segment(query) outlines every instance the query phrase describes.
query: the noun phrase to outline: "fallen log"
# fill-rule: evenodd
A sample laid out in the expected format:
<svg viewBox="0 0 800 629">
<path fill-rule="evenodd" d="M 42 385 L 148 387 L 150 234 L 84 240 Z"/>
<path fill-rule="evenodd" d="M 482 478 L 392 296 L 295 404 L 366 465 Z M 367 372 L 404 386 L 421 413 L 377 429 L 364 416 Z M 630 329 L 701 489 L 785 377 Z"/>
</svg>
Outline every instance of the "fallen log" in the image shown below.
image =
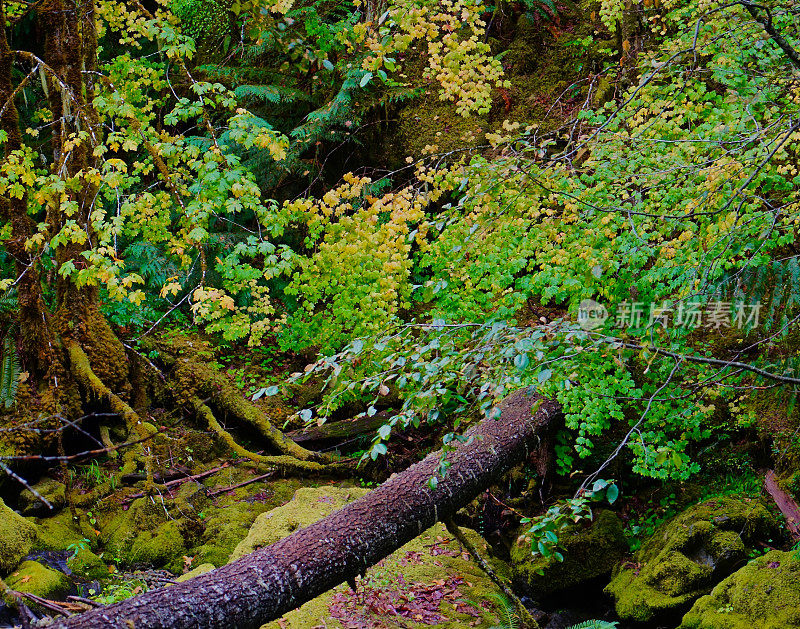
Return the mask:
<svg viewBox="0 0 800 629">
<path fill-rule="evenodd" d="M 557 403 L 518 390 L 499 404 L 500 417 L 478 422 L 465 433 L 468 440 L 446 454 L 449 470 L 434 486 L 429 480 L 437 476 L 443 453 L 436 452 L 390 479 L 364 497 L 347 505 L 329 516 L 271 545 L 220 568 L 180 584 L 149 592 L 120 603 L 56 621 L 52 626 L 64 629 L 157 629 L 236 627 L 240 629 L 257 628 L 346 581 L 351 582 L 355 577 L 441 520 L 446 520 L 539 446 L 545 433 L 555 427 L 555 418 L 561 413 Z"/>
</svg>

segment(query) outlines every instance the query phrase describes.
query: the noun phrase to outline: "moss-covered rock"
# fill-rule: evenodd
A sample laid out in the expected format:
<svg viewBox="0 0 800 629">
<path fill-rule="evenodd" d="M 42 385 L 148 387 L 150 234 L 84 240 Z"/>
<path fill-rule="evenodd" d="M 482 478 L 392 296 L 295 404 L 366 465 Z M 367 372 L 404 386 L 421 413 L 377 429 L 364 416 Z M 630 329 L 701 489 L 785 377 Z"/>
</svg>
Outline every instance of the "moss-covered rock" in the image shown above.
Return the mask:
<svg viewBox="0 0 800 629">
<path fill-rule="evenodd" d="M 22 563 L 17 570 L 4 580 L 12 590 L 29 593 L 46 599 L 56 599 L 65 595 L 71 587 L 71 583 L 68 577 L 61 572 L 49 568 L 36 561 L 29 560 Z"/>
<path fill-rule="evenodd" d="M 53 509 L 59 509 L 65 505 L 66 501 L 65 485 L 53 479 L 45 478 L 31 487 L 35 491 L 52 505 Z M 24 515 L 30 515 L 42 513 L 46 513 L 51 511 L 44 502 L 37 497 L 32 491 L 26 488 L 20 495 L 19 502 L 20 512 Z"/>
<path fill-rule="evenodd" d="M 396 613 L 405 627 L 489 627 L 498 623 L 487 600 L 498 590 L 440 523 L 368 570 L 353 594 L 348 585 L 341 585 L 294 610 L 278 621 L 264 625 L 269 629 L 305 629 L 319 625 L 322 618 L 329 629 L 351 627 L 384 627 L 388 614 Z M 320 487 L 299 489 L 290 502 L 258 517 L 248 536 L 231 556 L 232 560 L 274 542 L 323 517 L 347 503 L 367 493 L 365 489 L 353 488 Z M 508 571 L 505 567 L 491 558 L 487 544 L 476 532 L 464 528 L 464 533 L 501 574 Z"/>
<path fill-rule="evenodd" d="M 69 510 L 65 509 L 53 515 L 36 519 L 39 534 L 35 547 L 41 550 L 63 551 L 68 550 L 71 545 L 80 543 L 84 536 L 74 521 Z"/>
<path fill-rule="evenodd" d="M 559 543 L 565 561 L 559 562 L 553 557 L 532 556 L 529 541 L 524 535 L 520 536 L 511 553 L 512 577 L 516 585 L 537 601 L 554 592 L 561 591 L 611 572 L 627 552 L 628 546 L 624 535 L 622 523 L 613 511 L 604 511 L 598 514 L 591 526 L 573 529 L 560 536 Z"/>
<path fill-rule="evenodd" d="M 144 531 L 137 536 L 124 560 L 126 564 L 134 566 L 157 567 L 165 566 L 174 571 L 183 565 L 182 557 L 187 553 L 185 540 L 178 521 L 172 520 L 159 526 L 154 531 Z"/>
<path fill-rule="evenodd" d="M 192 556 L 195 564 L 209 563 L 220 566 L 225 564 L 236 547 L 247 535 L 256 518 L 263 513 L 288 502 L 292 497 L 295 491 L 301 487 L 301 482 L 296 479 L 282 479 L 269 483 L 260 483 L 247 485 L 215 499 L 214 503 L 204 507 L 197 515 L 204 529 L 187 554 Z M 250 477 L 250 470 L 244 471 L 232 471 L 230 476 L 223 482 L 233 485 Z"/>
<path fill-rule="evenodd" d="M 309 525 L 326 516 L 350 502 L 366 494 L 369 490 L 360 488 L 314 487 L 298 488 L 291 501 L 266 513 L 259 515 L 248 532 L 247 537 L 238 544 L 230 557 L 231 561 L 278 541 L 298 529 Z"/>
<path fill-rule="evenodd" d="M 20 560 L 30 552 L 37 538 L 37 530 L 36 526 L 6 506 L 4 502 L 0 499 L 0 575 L 8 574 L 19 564 Z"/>
<path fill-rule="evenodd" d="M 754 560 L 717 585 L 710 594 L 700 598 L 683 618 L 681 629 L 785 629 L 800 628 L 800 560 L 795 552 L 771 551 L 765 555 Z"/>
<path fill-rule="evenodd" d="M 776 522 L 761 502 L 753 499 L 727 497 L 709 500 L 690 508 L 657 529 L 636 554 L 633 561 L 623 565 L 606 589 L 615 599 L 617 613 L 622 619 L 649 622 L 661 615 L 683 614 L 693 601 L 710 591 L 713 586 L 747 561 L 748 554 L 757 540 L 767 540 L 778 531 Z"/>
<path fill-rule="evenodd" d="M 71 557 L 67 561 L 67 565 L 74 574 L 84 579 L 91 580 L 102 579 L 109 576 L 109 567 L 102 559 L 87 548 L 81 548 Z"/>
</svg>

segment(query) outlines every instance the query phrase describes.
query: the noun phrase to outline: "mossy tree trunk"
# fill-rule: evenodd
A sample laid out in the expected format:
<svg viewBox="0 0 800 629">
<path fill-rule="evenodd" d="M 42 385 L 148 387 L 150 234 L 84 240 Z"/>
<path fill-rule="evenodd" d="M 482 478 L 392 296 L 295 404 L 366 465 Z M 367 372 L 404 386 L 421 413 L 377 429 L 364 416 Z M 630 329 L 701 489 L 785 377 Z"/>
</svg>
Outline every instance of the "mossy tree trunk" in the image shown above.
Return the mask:
<svg viewBox="0 0 800 629">
<path fill-rule="evenodd" d="M 218 627 L 257 628 L 345 581 L 349 581 L 420 534 L 440 520 L 446 520 L 488 486 L 538 447 L 539 436 L 554 427 L 560 411 L 556 403 L 540 399 L 520 390 L 500 404 L 501 418 L 484 420 L 467 431 L 468 441 L 446 454 L 435 452 L 403 472 L 392 477 L 377 489 L 310 526 L 228 565 L 180 584 L 147 593 L 120 603 L 57 622 L 52 626 L 64 629 L 127 628 L 133 626 L 138 629 Z M 428 481 L 436 476 L 443 456 L 451 463 L 446 475 L 434 487 Z"/>
<path fill-rule="evenodd" d="M 19 335 L 18 345 L 23 369 L 30 374 L 26 399 L 46 399 L 47 403 L 31 403 L 37 410 L 18 414 L 75 420 L 99 406 L 117 413 L 127 428 L 129 440 L 140 443 L 152 434 L 152 428 L 139 417 L 130 403 L 131 373 L 127 351 L 101 310 L 101 288 L 95 285 L 77 284 L 74 273 L 58 273 L 65 266 L 79 272 L 87 267 L 86 253 L 98 236 L 93 227 L 93 215 L 102 200 L 94 176 L 103 166 L 95 148 L 102 146 L 104 129 L 94 103 L 98 61 L 95 0 L 41 0 L 30 5 L 28 18 L 34 23 L 35 42 L 23 42 L 26 50 L 15 50 L 13 21 L 8 21 L 5 0 L 0 0 L 0 128 L 9 138 L 4 144 L 6 162 L 19 159 L 23 145 L 18 105 L 25 83 L 41 76 L 52 118 L 42 150 L 50 149 L 50 173 L 66 182 L 62 193 L 47 201 L 47 207 L 36 208 L 33 199 L 25 192 L 0 199 L 0 216 L 11 228 L 11 237 L 2 243 L 16 262 Z M 281 454 L 273 462 L 289 470 L 296 459 L 303 471 L 323 471 L 329 459 L 301 447 L 283 435 L 257 407 L 237 394 L 216 396 L 216 401 L 228 412 L 257 427 L 267 443 Z M 40 253 L 28 251 L 37 227 L 29 212 L 34 208 L 45 226 L 44 243 L 76 226 L 78 236 L 59 239 L 52 252 L 56 272 L 46 277 L 39 262 Z M 216 394 L 228 382 L 212 369 L 203 370 L 208 383 L 196 375 L 188 399 L 200 392 Z M 29 71 L 27 78 L 15 85 L 13 72 L 15 63 Z M 157 153 L 152 154 L 161 175 L 169 182 L 169 173 Z M 130 454 L 121 473 L 132 473 L 138 462 Z M 41 442 L 24 453 L 41 451 Z M 261 457 L 260 463 L 271 463 L 270 457 Z M 100 496 L 86 495 L 86 500 Z"/>
</svg>

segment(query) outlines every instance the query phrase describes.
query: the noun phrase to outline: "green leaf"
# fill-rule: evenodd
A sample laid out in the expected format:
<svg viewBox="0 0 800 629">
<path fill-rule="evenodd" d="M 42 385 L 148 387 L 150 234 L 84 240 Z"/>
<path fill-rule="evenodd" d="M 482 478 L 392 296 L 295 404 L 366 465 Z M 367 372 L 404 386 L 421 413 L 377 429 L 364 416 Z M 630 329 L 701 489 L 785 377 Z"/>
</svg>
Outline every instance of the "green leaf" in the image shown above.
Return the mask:
<svg viewBox="0 0 800 629">
<path fill-rule="evenodd" d="M 609 503 L 609 504 L 613 504 L 617 499 L 619 495 L 619 491 L 618 487 L 614 484 L 608 486 L 606 490 L 606 497 Z"/>
<path fill-rule="evenodd" d="M 367 72 L 361 79 L 359 85 L 363 89 L 370 81 L 373 77 L 373 75 L 371 72 Z"/>
<path fill-rule="evenodd" d="M 372 460 L 376 460 L 380 456 L 386 454 L 387 450 L 387 446 L 383 443 L 377 443 L 371 448 L 370 456 Z"/>
<path fill-rule="evenodd" d="M 385 440 L 389 438 L 391 431 L 391 427 L 387 424 L 383 424 L 378 430 L 378 434 L 381 439 Z"/>
<path fill-rule="evenodd" d="M 538 381 L 540 384 L 545 382 L 551 378 L 552 374 L 552 370 L 548 369 L 543 369 L 545 370 L 540 371 L 537 377 Z"/>
<path fill-rule="evenodd" d="M 334 71 L 334 65 L 330 60 L 326 59 L 324 60 L 323 60 L 322 64 L 324 68 L 330 71 Z"/>
<path fill-rule="evenodd" d="M 530 362 L 527 353 L 521 353 L 516 355 L 514 359 L 514 363 L 515 367 L 521 371 L 523 371 L 529 366 Z"/>
</svg>

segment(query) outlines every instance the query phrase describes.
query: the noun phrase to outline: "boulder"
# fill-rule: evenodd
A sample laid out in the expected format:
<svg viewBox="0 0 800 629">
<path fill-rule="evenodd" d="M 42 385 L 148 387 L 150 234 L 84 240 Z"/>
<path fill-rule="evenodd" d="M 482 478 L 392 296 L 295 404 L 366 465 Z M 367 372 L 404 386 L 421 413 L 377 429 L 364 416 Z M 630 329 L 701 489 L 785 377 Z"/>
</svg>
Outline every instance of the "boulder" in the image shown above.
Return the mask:
<svg viewBox="0 0 800 629">
<path fill-rule="evenodd" d="M 47 567 L 36 561 L 25 561 L 10 576 L 5 579 L 6 584 L 13 590 L 32 594 L 46 599 L 56 599 L 64 596 L 71 589 L 71 582 L 65 574 Z"/>
<path fill-rule="evenodd" d="M 659 527 L 634 556 L 633 561 L 623 564 L 605 591 L 615 598 L 617 613 L 622 619 L 648 623 L 659 617 L 682 615 L 697 598 L 710 592 L 713 586 L 747 562 L 748 555 L 758 540 L 766 541 L 779 532 L 776 522 L 764 505 L 756 499 L 726 497 L 712 499 L 696 505 Z"/>
<path fill-rule="evenodd" d="M 800 628 L 800 557 L 797 552 L 772 551 L 752 561 L 717 585 L 710 594 L 699 598 L 682 620 L 681 629 L 788 629 Z"/>
<path fill-rule="evenodd" d="M 554 557 L 532 556 L 529 539 L 523 534 L 518 537 L 517 542 L 511 552 L 512 578 L 517 587 L 535 600 L 542 600 L 552 593 L 562 591 L 609 573 L 614 569 L 628 550 L 628 545 L 624 535 L 622 523 L 615 513 L 607 510 L 599 513 L 589 527 L 577 526 L 560 535 L 559 547 L 565 561 L 559 562 Z"/>
<path fill-rule="evenodd" d="M 187 553 L 186 545 L 179 521 L 171 520 L 150 531 L 141 532 L 134 541 L 124 560 L 127 565 L 149 567 L 153 566 L 166 567 L 174 572 L 180 572 L 180 567 L 183 563 L 182 557 Z"/>
<path fill-rule="evenodd" d="M 351 488 L 321 487 L 317 488 L 305 487 L 297 490 L 291 500 L 283 505 L 258 516 L 249 531 L 245 539 L 240 542 L 230 556 L 229 561 L 233 561 L 258 549 L 278 541 L 298 529 L 309 525 L 328 515 L 350 502 L 367 494 L 370 490 L 359 488 Z"/>
<path fill-rule="evenodd" d="M 210 563 L 204 563 L 176 578 L 176 582 L 183 582 L 211 571 L 215 569 L 214 565 Z"/>
<path fill-rule="evenodd" d="M 70 571 L 77 576 L 87 580 L 96 580 L 105 578 L 109 576 L 109 567 L 100 557 L 87 548 L 79 548 L 67 561 L 67 565 Z"/>
<path fill-rule="evenodd" d="M 16 567 L 23 558 L 29 554 L 37 538 L 37 527 L 8 507 L 0 499 L 0 575 L 8 574 Z"/>
</svg>

